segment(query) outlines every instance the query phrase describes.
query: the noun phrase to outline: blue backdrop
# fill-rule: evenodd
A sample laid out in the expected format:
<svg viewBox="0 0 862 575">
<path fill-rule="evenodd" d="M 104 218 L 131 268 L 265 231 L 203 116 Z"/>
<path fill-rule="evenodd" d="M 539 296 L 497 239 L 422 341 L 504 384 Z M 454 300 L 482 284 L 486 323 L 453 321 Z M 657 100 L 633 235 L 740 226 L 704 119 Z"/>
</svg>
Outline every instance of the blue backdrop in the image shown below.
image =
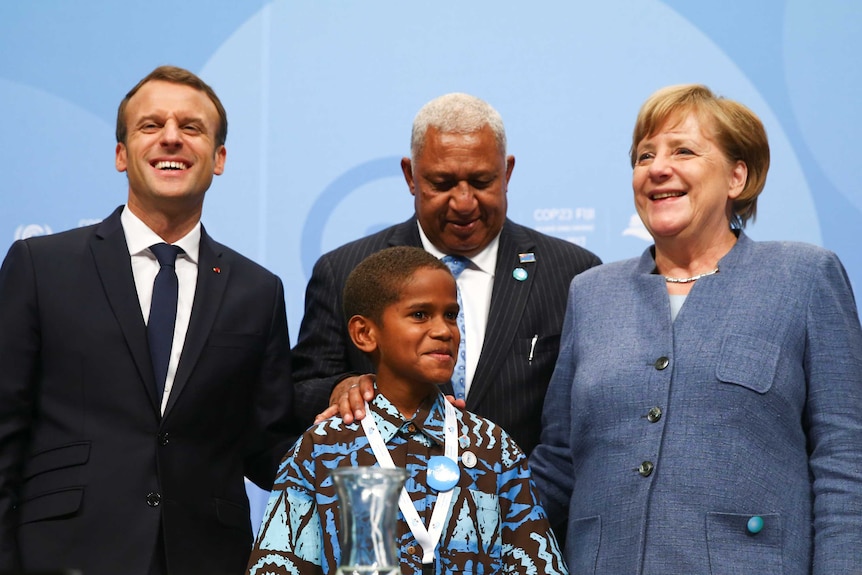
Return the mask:
<svg viewBox="0 0 862 575">
<path fill-rule="evenodd" d="M 749 106 L 763 119 L 771 139 L 772 167 L 751 234 L 755 239 L 794 239 L 824 245 L 840 255 L 858 292 L 862 283 L 862 254 L 855 236 L 862 222 L 862 192 L 856 182 L 862 122 L 861 3 L 854 0 L 732 0 L 706 3 L 683 0 L 632 0 L 531 2 L 491 0 L 412 2 L 392 0 L 203 0 L 128 2 L 8 0 L 0 5 L 0 99 L 2 103 L 0 249 L 17 238 L 54 232 L 98 221 L 126 199 L 125 175 L 114 171 L 114 127 L 117 105 L 128 89 L 158 64 L 176 64 L 197 72 L 219 92 L 230 118 L 226 172 L 208 192 L 203 221 L 212 235 L 278 273 L 285 281 L 288 315 L 294 337 L 301 318 L 305 285 L 315 259 L 326 250 L 408 217 L 413 203 L 400 174 L 399 157 L 408 153 L 411 119 L 426 101 L 448 91 L 465 91 L 486 99 L 503 114 L 516 164 L 509 190 L 512 219 L 586 246 L 607 261 L 638 255 L 649 243 L 633 209 L 628 158 L 631 130 L 639 105 L 653 90 L 668 84 L 697 81 Z"/>
</svg>

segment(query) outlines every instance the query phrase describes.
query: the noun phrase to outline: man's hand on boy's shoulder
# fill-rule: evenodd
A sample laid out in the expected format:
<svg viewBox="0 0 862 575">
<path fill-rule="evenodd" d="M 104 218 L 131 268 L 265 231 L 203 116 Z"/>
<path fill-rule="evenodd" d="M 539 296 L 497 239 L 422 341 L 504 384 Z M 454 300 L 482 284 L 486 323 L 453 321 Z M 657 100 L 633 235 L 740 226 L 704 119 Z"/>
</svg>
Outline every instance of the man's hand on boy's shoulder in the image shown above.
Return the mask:
<svg viewBox="0 0 862 575">
<path fill-rule="evenodd" d="M 365 415 L 365 403 L 372 400 L 375 394 L 374 377 L 371 373 L 357 376 L 349 376 L 338 383 L 332 390 L 329 407 L 324 411 L 316 416 L 314 423 L 319 423 L 335 415 L 340 415 L 346 425 L 351 423 L 355 420 L 360 421 Z"/>
<path fill-rule="evenodd" d="M 372 400 L 376 392 L 374 386 L 374 376 L 369 374 L 350 376 L 341 381 L 334 387 L 330 397 L 330 403 L 328 408 L 316 416 L 314 424 L 324 421 L 335 415 L 340 415 L 345 424 L 350 424 L 354 421 L 361 421 L 365 416 L 364 404 Z M 452 395 L 446 395 L 446 400 L 462 411 L 467 407 L 464 399 L 457 399 Z"/>
</svg>

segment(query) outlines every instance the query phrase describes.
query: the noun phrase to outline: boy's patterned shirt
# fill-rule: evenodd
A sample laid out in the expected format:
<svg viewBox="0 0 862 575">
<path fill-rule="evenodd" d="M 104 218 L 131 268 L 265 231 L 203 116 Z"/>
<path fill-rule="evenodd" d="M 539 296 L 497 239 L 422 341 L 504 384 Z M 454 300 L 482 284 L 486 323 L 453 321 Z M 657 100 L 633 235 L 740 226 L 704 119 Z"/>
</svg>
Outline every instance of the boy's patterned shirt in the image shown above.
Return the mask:
<svg viewBox="0 0 862 575">
<path fill-rule="evenodd" d="M 506 432 L 491 422 L 471 413 L 457 410 L 460 456 L 468 451 L 475 455 L 475 466 L 467 467 L 459 457 L 460 474 L 441 539 L 435 552 L 435 574 L 453 573 L 560 574 L 568 573 L 533 484 L 525 456 Z M 341 558 L 338 537 L 341 525 L 335 488 L 327 470 L 343 466 L 373 466 L 378 465 L 359 422 L 347 426 L 336 416 L 307 430 L 282 461 L 249 562 L 249 574 L 333 574 Z M 396 466 L 407 469 L 409 475 L 405 485 L 420 516 L 427 526 L 437 495 L 426 483 L 427 460 L 444 453 L 444 400 L 442 393 L 428 399 L 409 421 L 380 393 L 371 403 L 368 415 L 374 418 Z M 403 574 L 420 575 L 422 551 L 399 511 L 398 543 Z"/>
</svg>

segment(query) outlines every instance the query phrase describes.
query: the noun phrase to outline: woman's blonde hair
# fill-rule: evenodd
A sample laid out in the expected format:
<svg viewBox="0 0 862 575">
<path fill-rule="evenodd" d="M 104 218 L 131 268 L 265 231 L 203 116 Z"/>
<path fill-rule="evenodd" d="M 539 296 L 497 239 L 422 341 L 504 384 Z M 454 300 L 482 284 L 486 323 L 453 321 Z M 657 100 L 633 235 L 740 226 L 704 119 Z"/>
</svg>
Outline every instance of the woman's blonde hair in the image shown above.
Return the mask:
<svg viewBox="0 0 862 575">
<path fill-rule="evenodd" d="M 637 146 L 643 139 L 653 135 L 671 119 L 681 121 L 689 114 L 695 114 L 704 128 L 710 130 L 710 135 L 731 162 L 742 161 L 747 165 L 748 175 L 742 192 L 733 202 L 733 213 L 731 219 L 731 228 L 743 229 L 747 222 L 755 219 L 757 198 L 764 188 L 770 161 L 770 155 L 767 135 L 760 119 L 747 107 L 739 103 L 716 95 L 704 85 L 685 84 L 662 88 L 650 96 L 641 107 L 634 127 L 630 155 L 632 168 L 637 163 Z"/>
</svg>

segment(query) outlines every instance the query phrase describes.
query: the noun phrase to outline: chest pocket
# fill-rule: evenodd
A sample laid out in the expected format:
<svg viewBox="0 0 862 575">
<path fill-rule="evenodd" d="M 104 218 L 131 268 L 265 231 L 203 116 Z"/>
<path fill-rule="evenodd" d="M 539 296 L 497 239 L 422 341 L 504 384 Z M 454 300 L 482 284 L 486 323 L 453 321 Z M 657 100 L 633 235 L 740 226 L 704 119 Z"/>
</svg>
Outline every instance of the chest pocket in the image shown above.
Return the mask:
<svg viewBox="0 0 862 575">
<path fill-rule="evenodd" d="M 781 350 L 779 346 L 772 342 L 749 336 L 728 334 L 723 341 L 716 370 L 716 377 L 722 382 L 739 385 L 761 394 L 766 393 L 771 387 L 776 375 Z"/>
</svg>

